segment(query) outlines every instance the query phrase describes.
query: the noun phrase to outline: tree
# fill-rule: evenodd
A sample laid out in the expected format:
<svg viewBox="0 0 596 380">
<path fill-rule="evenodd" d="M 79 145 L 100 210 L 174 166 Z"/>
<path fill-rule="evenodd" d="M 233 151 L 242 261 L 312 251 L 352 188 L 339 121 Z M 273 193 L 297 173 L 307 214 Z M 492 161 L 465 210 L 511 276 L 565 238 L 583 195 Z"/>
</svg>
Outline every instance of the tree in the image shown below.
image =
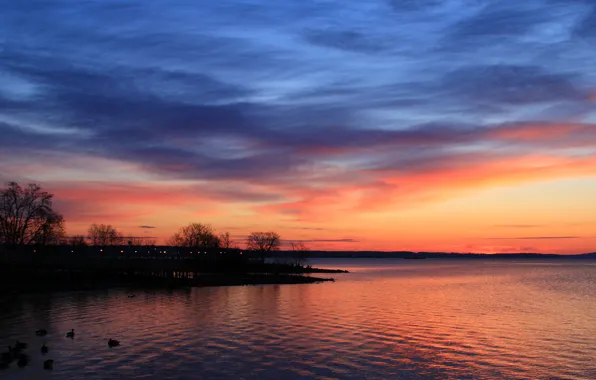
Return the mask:
<svg viewBox="0 0 596 380">
<path fill-rule="evenodd" d="M 306 260 L 306 259 L 309 249 L 302 241 L 291 242 L 291 252 L 292 254 L 293 264 L 297 266 L 302 266 Z"/>
<path fill-rule="evenodd" d="M 58 245 L 64 241 L 66 234 L 64 226 L 64 220 L 62 216 L 57 214 L 49 216 L 44 224 L 42 224 L 39 230 L 35 235 L 32 242 L 38 245 Z"/>
<path fill-rule="evenodd" d="M 132 246 L 153 246 L 156 244 L 156 240 L 152 237 L 139 237 L 131 236 L 126 238 L 129 242 L 130 241 Z"/>
<path fill-rule="evenodd" d="M 219 235 L 220 248 L 225 248 L 227 249 L 232 248 L 232 244 L 233 244 L 230 233 L 229 232 L 225 232 L 220 234 Z"/>
<path fill-rule="evenodd" d="M 251 232 L 247 239 L 247 249 L 256 251 L 260 252 L 264 255 L 266 252 L 277 251 L 280 249 L 280 244 L 281 242 L 279 233 L 274 232 Z"/>
<path fill-rule="evenodd" d="M 220 241 L 213 228 L 209 225 L 198 223 L 192 223 L 187 226 L 182 228 L 170 238 L 168 244 L 179 247 L 183 247 L 202 248 L 206 249 L 211 248 L 220 248 Z"/>
<path fill-rule="evenodd" d="M 9 182 L 6 189 L 0 190 L 0 244 L 13 245 L 23 245 L 36 243 L 43 244 L 57 243 L 62 236 L 64 232 L 62 215 L 53 210 L 52 204 L 53 194 L 42 190 L 38 184 L 29 184 L 24 187 L 15 182 Z"/>
<path fill-rule="evenodd" d="M 122 245 L 124 241 L 122 234 L 118 232 L 115 228 L 110 225 L 100 224 L 94 224 L 90 226 L 88 232 L 90 241 L 92 245 L 103 246 L 107 246 Z"/>
<path fill-rule="evenodd" d="M 67 239 L 67 244 L 73 247 L 87 247 L 87 243 L 84 235 L 76 235 Z"/>
</svg>

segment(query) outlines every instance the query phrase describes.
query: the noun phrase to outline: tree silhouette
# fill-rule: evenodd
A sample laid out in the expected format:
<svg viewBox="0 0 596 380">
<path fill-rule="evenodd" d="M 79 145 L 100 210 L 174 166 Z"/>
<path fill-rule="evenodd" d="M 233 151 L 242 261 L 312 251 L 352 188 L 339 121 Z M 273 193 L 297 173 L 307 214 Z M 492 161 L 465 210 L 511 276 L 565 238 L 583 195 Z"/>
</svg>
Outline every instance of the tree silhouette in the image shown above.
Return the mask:
<svg viewBox="0 0 596 380">
<path fill-rule="evenodd" d="M 230 233 L 229 232 L 219 233 L 219 239 L 220 247 L 223 248 L 232 248 L 232 244 L 233 244 Z"/>
<path fill-rule="evenodd" d="M 291 252 L 292 254 L 293 264 L 297 266 L 302 266 L 304 263 L 306 259 L 309 250 L 310 250 L 302 241 L 291 242 Z"/>
<path fill-rule="evenodd" d="M 154 246 L 156 243 L 156 239 L 152 237 L 146 237 L 140 236 L 142 237 L 136 236 L 131 236 L 126 238 L 126 239 L 130 241 L 132 246 L 140 246 L 138 247 L 147 246 Z"/>
<path fill-rule="evenodd" d="M 168 244 L 174 246 L 181 247 L 204 248 L 220 248 L 220 242 L 213 228 L 209 225 L 198 223 L 192 223 L 187 226 L 183 227 L 169 239 Z"/>
<path fill-rule="evenodd" d="M 92 245 L 103 246 L 109 246 L 120 245 L 124 243 L 124 240 L 122 234 L 118 232 L 115 228 L 110 225 L 100 224 L 92 224 L 88 231 L 90 241 Z"/>
<path fill-rule="evenodd" d="M 15 182 L 9 182 L 6 189 L 0 190 L 0 244 L 12 245 L 41 244 L 57 244 L 64 235 L 63 217 L 53 210 L 52 204 L 53 194 L 42 190 L 38 184 L 29 184 L 24 187 Z"/>
<path fill-rule="evenodd" d="M 55 214 L 48 216 L 46 222 L 42 224 L 39 230 L 35 235 L 33 239 L 33 242 L 38 245 L 57 245 L 62 243 L 65 239 L 66 234 L 64 224 L 64 220 L 62 215 Z"/>
<path fill-rule="evenodd" d="M 80 248 L 88 246 L 86 240 L 85 236 L 81 235 L 76 235 L 67 239 L 67 244 L 75 248 Z"/>
<path fill-rule="evenodd" d="M 251 232 L 247 239 L 247 249 L 259 252 L 261 255 L 261 259 L 264 260 L 267 253 L 273 251 L 278 251 L 280 248 L 281 239 L 279 234 L 275 232 Z"/>
</svg>

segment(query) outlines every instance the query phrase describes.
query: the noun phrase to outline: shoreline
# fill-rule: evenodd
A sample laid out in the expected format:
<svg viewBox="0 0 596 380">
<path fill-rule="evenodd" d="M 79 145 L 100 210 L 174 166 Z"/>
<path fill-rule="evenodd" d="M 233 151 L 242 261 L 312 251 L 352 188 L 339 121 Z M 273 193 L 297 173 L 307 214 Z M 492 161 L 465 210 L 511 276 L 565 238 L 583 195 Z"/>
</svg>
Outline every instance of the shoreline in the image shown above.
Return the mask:
<svg viewBox="0 0 596 380">
<path fill-rule="evenodd" d="M 7 297 L 32 294 L 45 294 L 54 292 L 85 291 L 104 290 L 114 288 L 133 288 L 138 290 L 149 289 L 175 289 L 199 287 L 278 285 L 315 284 L 326 282 L 334 282 L 335 278 L 316 277 L 304 275 L 311 273 L 348 273 L 347 271 L 332 269 L 310 268 L 304 268 L 304 271 L 288 273 L 235 273 L 231 272 L 213 273 L 202 273 L 194 278 L 187 278 L 149 277 L 133 275 L 104 276 L 97 273 L 73 272 L 47 272 L 34 275 L 10 271 L 0 271 L 0 287 L 2 294 Z"/>
</svg>

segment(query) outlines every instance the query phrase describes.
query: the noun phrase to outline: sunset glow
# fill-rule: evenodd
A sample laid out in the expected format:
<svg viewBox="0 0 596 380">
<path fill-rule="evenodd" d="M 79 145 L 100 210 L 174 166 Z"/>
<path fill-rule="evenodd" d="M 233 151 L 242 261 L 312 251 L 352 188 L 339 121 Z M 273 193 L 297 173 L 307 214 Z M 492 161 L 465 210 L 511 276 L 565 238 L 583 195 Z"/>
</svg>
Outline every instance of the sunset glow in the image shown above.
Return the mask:
<svg viewBox="0 0 596 380">
<path fill-rule="evenodd" d="M 285 242 L 304 240 L 312 249 L 347 250 L 582 253 L 596 251 L 596 54 L 585 46 L 596 46 L 596 13 L 587 2 L 576 1 L 546 8 L 546 0 L 535 0 L 487 6 L 445 0 L 431 12 L 412 5 L 398 10 L 390 1 L 372 6 L 367 2 L 312 4 L 292 0 L 231 7 L 218 2 L 170 6 L 163 2 L 148 3 L 136 1 L 69 2 L 58 2 L 35 9 L 15 0 L 0 17 L 0 78 L 0 181 L 37 182 L 56 195 L 55 208 L 64 214 L 69 235 L 84 234 L 92 223 L 108 223 L 130 236 L 152 236 L 163 242 L 182 226 L 192 222 L 209 223 L 219 232 L 228 231 L 240 246 L 251 231 L 277 231 Z M 511 29 L 485 20 L 494 12 L 520 14 Z"/>
</svg>

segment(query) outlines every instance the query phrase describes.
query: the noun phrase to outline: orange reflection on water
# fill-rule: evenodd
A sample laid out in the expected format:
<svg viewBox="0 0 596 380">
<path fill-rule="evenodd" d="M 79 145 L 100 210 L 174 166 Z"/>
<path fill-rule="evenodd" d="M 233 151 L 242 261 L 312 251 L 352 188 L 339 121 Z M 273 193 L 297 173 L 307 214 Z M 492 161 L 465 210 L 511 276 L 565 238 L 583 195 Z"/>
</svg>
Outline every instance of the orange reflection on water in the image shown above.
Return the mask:
<svg viewBox="0 0 596 380">
<path fill-rule="evenodd" d="M 18 338 L 35 345 L 39 343 L 30 333 L 43 326 L 51 333 L 42 339 L 51 347 L 56 375 L 95 378 L 99 376 L 125 376 L 132 379 L 150 376 L 189 378 L 228 378 L 242 376 L 248 379 L 298 378 L 303 377 L 348 379 L 365 378 L 591 378 L 596 369 L 592 359 L 596 353 L 596 304 L 593 300 L 596 284 L 593 264 L 559 261 L 550 263 L 481 261 L 409 260 L 346 260 L 338 262 L 354 272 L 337 276 L 338 282 L 312 285 L 262 286 L 207 288 L 178 291 L 137 292 L 133 299 L 124 291 L 97 292 L 25 298 L 13 301 L 0 318 L 0 345 Z M 26 372 L 10 369 L 3 373 L 7 379 L 17 378 Z M 109 337 L 121 340 L 121 348 L 109 349 L 106 342 Z M 70 328 L 75 328 L 77 335 L 72 341 L 63 337 Z M 35 375 L 41 368 L 31 368 L 27 374 Z M 40 361 L 40 355 L 34 354 L 33 361 Z"/>
</svg>

